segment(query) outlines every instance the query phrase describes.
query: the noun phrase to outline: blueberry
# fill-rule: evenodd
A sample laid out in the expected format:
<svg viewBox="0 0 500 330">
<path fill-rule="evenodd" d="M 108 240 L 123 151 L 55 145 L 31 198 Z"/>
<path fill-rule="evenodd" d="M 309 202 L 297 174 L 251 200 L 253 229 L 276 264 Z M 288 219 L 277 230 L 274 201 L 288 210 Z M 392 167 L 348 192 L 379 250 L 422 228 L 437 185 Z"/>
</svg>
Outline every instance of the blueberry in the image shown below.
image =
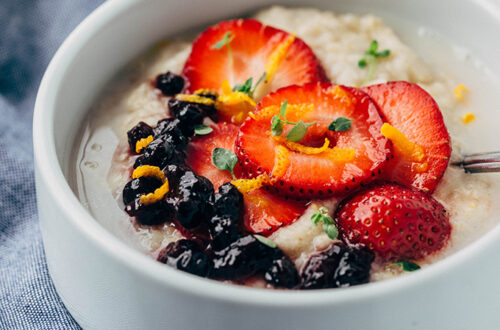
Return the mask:
<svg viewBox="0 0 500 330">
<path fill-rule="evenodd" d="M 155 225 L 159 225 L 167 221 L 172 219 L 172 212 L 169 206 L 163 199 L 153 204 L 145 205 L 141 204 L 138 197 L 131 202 L 126 205 L 125 210 L 131 217 L 135 217 L 136 220 L 139 224 L 151 226 Z"/>
<path fill-rule="evenodd" d="M 300 278 L 296 268 L 293 262 L 287 257 L 283 256 L 284 257 L 278 258 L 273 260 L 269 268 L 265 271 L 264 278 L 266 282 L 276 287 L 289 288 L 293 288 L 298 286 L 300 282 Z"/>
<path fill-rule="evenodd" d="M 211 260 L 201 249 L 195 242 L 186 239 L 182 239 L 175 242 L 169 243 L 165 249 L 160 252 L 157 260 L 170 266 L 192 274 L 204 277 L 208 276 L 213 266 Z"/>
<path fill-rule="evenodd" d="M 156 178 L 150 177 L 141 177 L 132 180 L 128 182 L 125 186 L 123 190 L 123 201 L 125 205 L 129 204 L 131 202 L 135 199 L 139 197 L 140 195 L 149 193 L 160 187 L 162 184 L 162 182 Z"/>
<path fill-rule="evenodd" d="M 189 135 L 194 130 L 194 126 L 202 124 L 205 115 L 202 109 L 203 105 L 192 103 L 187 102 L 174 99 L 170 99 L 168 103 L 169 108 L 172 115 L 180 121 L 180 127 L 184 134 Z"/>
<path fill-rule="evenodd" d="M 158 75 L 156 79 L 156 87 L 161 91 L 163 95 L 168 96 L 172 96 L 181 92 L 184 87 L 184 79 L 180 76 L 176 75 L 169 71 L 168 73 Z"/>
<path fill-rule="evenodd" d="M 214 249 L 219 250 L 224 248 L 234 241 L 239 238 L 238 227 L 238 222 L 232 218 L 228 216 L 220 216 L 216 215 L 212 217 L 208 223 L 208 227 L 211 237 L 212 241 L 212 245 Z"/>
<path fill-rule="evenodd" d="M 213 278 L 231 280 L 250 276 L 265 270 L 270 267 L 273 259 L 274 249 L 267 246 L 260 242 L 253 235 L 249 235 L 240 238 L 222 250 L 214 252 L 214 269 L 212 275 Z"/>
<path fill-rule="evenodd" d="M 354 247 L 345 251 L 339 262 L 339 265 L 336 270 L 334 275 L 335 281 L 335 285 L 338 287 L 347 287 L 360 284 L 368 283 L 370 278 L 371 264 L 375 258 L 374 253 L 364 246 Z"/>
<path fill-rule="evenodd" d="M 212 205 L 214 198 L 214 191 L 213 186 L 209 180 L 204 177 L 198 175 L 190 170 L 186 170 L 180 177 L 178 181 L 178 185 L 174 185 L 168 194 L 167 202 L 175 211 L 175 215 L 177 220 L 184 228 L 189 229 L 195 228 L 203 222 L 205 222 L 212 217 Z"/>
<path fill-rule="evenodd" d="M 184 132 L 181 128 L 181 123 L 179 119 L 175 118 L 166 118 L 158 121 L 157 125 L 153 130 L 155 139 L 159 138 L 163 138 L 168 141 L 174 144 L 179 151 L 184 150 L 188 142 L 188 138 L 194 134 L 194 128 L 193 132 Z M 186 133 L 191 133 L 187 135 Z"/>
<path fill-rule="evenodd" d="M 304 267 L 301 274 L 302 280 L 301 288 L 306 289 L 312 289 L 346 287 L 366 283 L 369 281 L 371 265 L 374 259 L 374 253 L 362 246 L 347 246 L 342 243 L 336 243 L 331 245 L 328 249 L 312 255 Z"/>
<path fill-rule="evenodd" d="M 226 183 L 219 187 L 218 193 L 215 195 L 215 199 L 214 210 L 215 214 L 219 216 L 226 216 L 230 217 L 236 221 L 238 221 L 243 214 L 244 202 L 242 193 L 231 183 Z"/>
<path fill-rule="evenodd" d="M 147 124 L 143 122 L 139 122 L 139 123 L 127 132 L 129 146 L 131 151 L 135 153 L 137 140 L 138 141 L 143 138 L 147 138 L 148 136 L 153 135 L 153 129 Z"/>
<path fill-rule="evenodd" d="M 142 160 L 136 160 L 136 162 L 140 162 L 142 166 L 143 165 L 150 165 L 157 166 L 162 168 L 169 164 L 182 163 L 185 157 L 184 153 L 177 150 L 175 145 L 167 140 L 161 138 L 157 138 L 146 146 L 144 149 L 143 156 Z"/>
</svg>

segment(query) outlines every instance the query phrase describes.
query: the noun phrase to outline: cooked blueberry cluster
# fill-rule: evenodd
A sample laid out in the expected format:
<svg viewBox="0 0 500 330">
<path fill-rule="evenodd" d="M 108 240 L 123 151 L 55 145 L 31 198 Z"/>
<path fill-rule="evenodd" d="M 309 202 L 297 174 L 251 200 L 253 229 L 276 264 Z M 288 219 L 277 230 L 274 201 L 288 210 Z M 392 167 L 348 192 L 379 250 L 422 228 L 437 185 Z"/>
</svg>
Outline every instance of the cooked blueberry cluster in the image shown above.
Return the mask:
<svg viewBox="0 0 500 330">
<path fill-rule="evenodd" d="M 353 285 L 367 282 L 374 254 L 363 248 L 350 247 L 340 244 L 335 244 L 327 250 L 312 257 L 305 266 L 300 277 L 293 262 L 271 241 L 263 237 L 246 233 L 240 226 L 243 216 L 244 202 L 242 193 L 231 183 L 224 184 L 215 192 L 212 183 L 206 178 L 195 173 L 185 162 L 185 150 L 190 138 L 194 135 L 194 126 L 202 124 L 205 117 L 215 115 L 215 110 L 213 106 L 179 100 L 172 97 L 168 102 L 171 118 L 161 119 L 154 128 L 141 121 L 127 133 L 131 152 L 139 154 L 133 168 L 145 165 L 152 165 L 160 168 L 168 181 L 169 189 L 165 196 L 152 204 L 141 203 L 141 196 L 152 192 L 162 186 L 162 181 L 155 177 L 144 177 L 134 178 L 126 184 L 123 190 L 123 200 L 126 212 L 142 225 L 160 225 L 167 221 L 174 221 L 187 238 L 171 243 L 159 253 L 157 260 L 168 265 L 189 273 L 214 279 L 239 281 L 258 274 L 262 275 L 266 282 L 276 287 L 310 289 Z M 172 96 L 182 91 L 184 83 L 181 77 L 168 72 L 157 77 L 155 86 L 166 96 Z M 143 148 L 136 149 L 138 142 L 144 139 L 151 139 Z M 205 91 L 200 95 L 214 100 L 215 96 Z"/>
</svg>

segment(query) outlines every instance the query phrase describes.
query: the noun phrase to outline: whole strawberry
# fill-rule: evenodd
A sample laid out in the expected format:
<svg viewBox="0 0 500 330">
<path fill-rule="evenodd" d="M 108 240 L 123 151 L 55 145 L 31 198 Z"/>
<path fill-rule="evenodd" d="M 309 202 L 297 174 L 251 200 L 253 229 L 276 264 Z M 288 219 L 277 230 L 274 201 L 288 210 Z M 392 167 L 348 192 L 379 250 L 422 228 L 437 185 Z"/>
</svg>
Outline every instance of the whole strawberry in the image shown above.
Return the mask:
<svg viewBox="0 0 500 330">
<path fill-rule="evenodd" d="M 340 234 L 342 239 L 352 244 L 359 243 L 365 244 L 369 249 L 373 251 L 384 261 L 416 260 L 441 249 L 447 242 L 452 228 L 449 221 L 448 214 L 441 204 L 428 194 L 395 184 L 381 184 L 361 191 L 341 204 L 337 209 L 335 216 L 339 227 Z"/>
</svg>

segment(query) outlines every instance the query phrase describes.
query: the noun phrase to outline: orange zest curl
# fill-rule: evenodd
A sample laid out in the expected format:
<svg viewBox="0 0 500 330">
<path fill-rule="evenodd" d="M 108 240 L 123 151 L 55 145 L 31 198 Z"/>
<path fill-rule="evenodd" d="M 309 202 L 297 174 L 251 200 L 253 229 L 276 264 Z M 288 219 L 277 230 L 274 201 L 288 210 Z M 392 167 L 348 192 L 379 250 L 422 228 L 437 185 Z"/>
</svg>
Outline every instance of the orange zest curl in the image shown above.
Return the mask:
<svg viewBox="0 0 500 330">
<path fill-rule="evenodd" d="M 231 181 L 232 184 L 242 193 L 246 193 L 260 188 L 271 183 L 270 179 L 268 175 L 266 174 L 262 174 L 252 179 L 240 179 Z"/>
<path fill-rule="evenodd" d="M 217 97 L 217 101 L 215 103 L 215 108 L 224 116 L 230 118 L 233 123 L 240 124 L 245 120 L 249 113 L 256 105 L 255 101 L 247 94 L 239 91 L 234 92 L 232 91 L 228 80 L 226 79 L 222 84 L 221 88 L 222 94 Z"/>
<path fill-rule="evenodd" d="M 425 172 L 428 167 L 426 160 L 426 155 L 424 149 L 419 145 L 410 141 L 401 131 L 387 123 L 384 123 L 381 129 L 381 133 L 388 139 L 392 141 L 394 148 L 402 154 L 408 159 L 413 162 L 421 164 L 412 167 L 418 172 Z"/>
<path fill-rule="evenodd" d="M 201 95 L 189 94 L 176 94 L 175 99 L 186 102 L 195 103 L 201 104 L 209 106 L 214 104 L 216 102 L 215 101 L 207 97 L 199 96 Z"/>
<path fill-rule="evenodd" d="M 314 154 L 320 154 L 328 150 L 328 149 L 330 142 L 326 137 L 324 142 L 323 146 L 322 146 L 318 148 L 314 147 L 310 147 L 302 145 L 302 144 L 290 141 L 287 140 L 286 137 L 280 136 L 272 136 L 273 139 L 285 145 L 288 149 L 305 154 L 313 155 Z"/>
<path fill-rule="evenodd" d="M 295 40 L 295 34 L 291 33 L 285 40 L 281 42 L 271 54 L 269 58 L 265 68 L 266 76 L 265 82 L 267 83 L 272 80 L 273 77 L 280 64 L 281 64 L 286 57 L 289 50 L 291 46 Z"/>
<path fill-rule="evenodd" d="M 278 179 L 284 176 L 290 165 L 290 153 L 288 149 L 282 145 L 278 145 L 275 149 L 275 159 L 274 166 L 271 173 L 272 174 L 271 183 L 275 183 Z"/>
<path fill-rule="evenodd" d="M 136 153 L 140 153 L 142 149 L 146 147 L 147 145 L 153 141 L 153 136 L 151 135 L 147 136 L 149 137 L 143 138 L 141 139 L 136 142 L 135 151 Z"/>
<path fill-rule="evenodd" d="M 164 183 L 152 193 L 145 194 L 140 196 L 140 203 L 144 205 L 149 205 L 157 202 L 161 200 L 168 193 L 169 189 L 169 184 L 164 172 L 160 168 L 156 166 L 146 165 L 137 167 L 132 174 L 132 178 L 134 179 L 142 177 L 152 177 L 156 178 Z"/>
</svg>

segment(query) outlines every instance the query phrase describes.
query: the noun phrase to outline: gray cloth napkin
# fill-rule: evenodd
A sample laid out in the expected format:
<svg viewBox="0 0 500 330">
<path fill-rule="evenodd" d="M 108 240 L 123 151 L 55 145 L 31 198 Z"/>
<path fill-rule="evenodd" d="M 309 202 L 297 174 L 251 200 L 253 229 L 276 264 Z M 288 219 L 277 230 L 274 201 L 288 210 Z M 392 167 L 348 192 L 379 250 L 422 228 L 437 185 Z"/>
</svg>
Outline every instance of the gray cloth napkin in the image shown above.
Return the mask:
<svg viewBox="0 0 500 330">
<path fill-rule="evenodd" d="M 0 329 L 79 329 L 78 325 L 67 311 L 57 294 L 48 273 L 38 222 L 34 183 L 32 145 L 32 119 L 35 97 L 42 75 L 51 58 L 64 39 L 78 23 L 103 1 L 101 0 L 0 0 L 0 273 Z"/>
</svg>

